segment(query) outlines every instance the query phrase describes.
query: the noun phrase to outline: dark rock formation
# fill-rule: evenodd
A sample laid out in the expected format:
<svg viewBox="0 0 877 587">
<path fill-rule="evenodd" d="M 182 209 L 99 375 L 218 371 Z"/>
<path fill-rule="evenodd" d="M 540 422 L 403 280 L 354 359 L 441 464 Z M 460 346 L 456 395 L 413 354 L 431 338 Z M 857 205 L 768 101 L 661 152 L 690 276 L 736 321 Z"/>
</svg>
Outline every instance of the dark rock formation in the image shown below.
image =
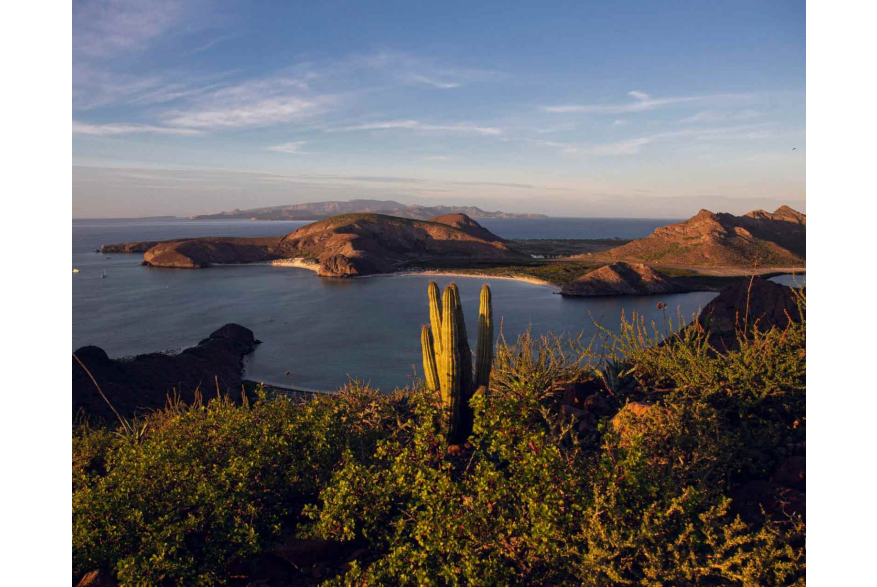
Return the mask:
<svg viewBox="0 0 877 587">
<path fill-rule="evenodd" d="M 122 416 L 129 417 L 139 411 L 163 407 L 168 397 L 176 394 L 184 401 L 191 402 L 198 387 L 208 397 L 216 393 L 217 378 L 220 392 L 240 397 L 243 357 L 254 350 L 256 343 L 252 331 L 236 324 L 227 324 L 193 347 L 174 355 L 155 353 L 139 355 L 130 359 L 112 360 L 100 347 L 88 346 L 78 349 L 74 354 L 87 368 L 111 403 Z M 79 363 L 73 358 L 73 416 L 81 412 L 90 417 L 110 423 L 115 422 L 115 416 L 97 391 L 94 384 Z"/>
<path fill-rule="evenodd" d="M 682 292 L 683 288 L 667 277 L 644 264 L 630 264 L 622 262 L 618 262 L 593 271 L 563 286 L 561 293 L 567 296 L 603 296 L 626 295 L 649 295 Z"/>
<path fill-rule="evenodd" d="M 719 351 L 738 349 L 737 332 L 745 327 L 750 332 L 754 329 L 764 332 L 773 327 L 786 328 L 791 321 L 802 321 L 794 289 L 758 277 L 751 280 L 744 280 L 725 289 L 703 309 L 697 320 L 700 326 L 708 330 L 710 346 Z"/>
</svg>

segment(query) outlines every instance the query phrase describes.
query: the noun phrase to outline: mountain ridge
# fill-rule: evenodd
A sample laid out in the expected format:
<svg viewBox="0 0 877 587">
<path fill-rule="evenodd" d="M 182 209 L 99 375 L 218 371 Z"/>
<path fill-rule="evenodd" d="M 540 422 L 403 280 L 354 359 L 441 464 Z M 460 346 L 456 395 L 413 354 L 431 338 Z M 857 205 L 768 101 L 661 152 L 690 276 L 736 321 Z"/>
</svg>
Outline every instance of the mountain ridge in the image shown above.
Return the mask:
<svg viewBox="0 0 877 587">
<path fill-rule="evenodd" d="M 498 218 L 547 218 L 547 215 L 526 213 L 510 213 L 499 211 L 486 211 L 473 206 L 452 206 L 438 205 L 434 206 L 408 205 L 392 200 L 355 199 L 348 201 L 334 201 L 314 202 L 247 209 L 236 209 L 213 214 L 190 216 L 194 220 L 238 219 L 273 220 L 317 220 L 350 213 L 371 213 L 422 220 L 454 213 L 462 213 L 473 219 Z"/>
<path fill-rule="evenodd" d="M 716 213 L 703 209 L 687 220 L 655 229 L 651 235 L 599 254 L 599 257 L 619 261 L 679 265 L 695 267 L 750 266 L 799 266 L 806 262 L 806 215 L 784 205 L 771 213 L 759 209 L 740 216 L 724 213 Z"/>
</svg>

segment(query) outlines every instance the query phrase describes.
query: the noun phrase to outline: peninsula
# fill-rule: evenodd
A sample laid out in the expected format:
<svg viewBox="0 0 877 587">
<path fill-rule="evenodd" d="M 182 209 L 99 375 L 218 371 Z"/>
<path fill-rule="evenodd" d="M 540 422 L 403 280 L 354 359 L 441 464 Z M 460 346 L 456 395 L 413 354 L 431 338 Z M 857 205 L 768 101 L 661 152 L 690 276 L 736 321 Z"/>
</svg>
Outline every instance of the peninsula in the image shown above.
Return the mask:
<svg viewBox="0 0 877 587">
<path fill-rule="evenodd" d="M 464 213 L 451 213 L 422 220 L 372 213 L 345 214 L 314 222 L 283 236 L 254 238 L 209 237 L 163 241 L 141 241 L 102 246 L 102 253 L 143 253 L 143 264 L 154 267 L 199 268 L 225 264 L 260 263 L 288 264 L 309 268 L 326 277 L 354 277 L 415 270 L 518 279 L 554 286 L 567 296 L 622 295 L 645 295 L 721 289 L 744 276 L 804 272 L 806 264 L 806 216 L 785 206 L 771 213 L 759 210 L 740 216 L 703 210 L 689 220 L 659 228 L 647 237 L 630 241 L 610 239 L 504 240 Z"/>
</svg>

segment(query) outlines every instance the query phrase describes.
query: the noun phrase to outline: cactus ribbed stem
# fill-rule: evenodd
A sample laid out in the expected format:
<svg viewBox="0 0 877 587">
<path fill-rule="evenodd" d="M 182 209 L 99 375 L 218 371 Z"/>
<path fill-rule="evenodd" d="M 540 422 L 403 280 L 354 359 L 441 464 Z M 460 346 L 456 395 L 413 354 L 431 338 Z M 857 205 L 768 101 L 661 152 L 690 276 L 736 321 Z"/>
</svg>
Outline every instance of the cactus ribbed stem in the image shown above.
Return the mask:
<svg viewBox="0 0 877 587">
<path fill-rule="evenodd" d="M 430 306 L 430 326 L 424 325 L 421 331 L 421 340 L 425 378 L 429 389 L 439 393 L 442 405 L 441 428 L 450 444 L 460 444 L 471 434 L 474 423 L 474 413 L 469 400 L 477 393 L 487 393 L 493 350 L 493 326 L 490 288 L 486 285 L 482 288 L 479 316 L 477 350 L 475 372 L 473 377 L 472 354 L 466 334 L 465 322 L 457 286 L 450 284 L 443 293 L 440 307 L 438 286 L 432 281 L 428 290 Z"/>
<path fill-rule="evenodd" d="M 478 325 L 478 334 L 476 352 L 475 387 L 488 387 L 493 355 L 493 324 L 491 292 L 489 286 L 485 284 L 481 290 Z"/>
<path fill-rule="evenodd" d="M 449 288 L 443 294 L 442 321 L 442 328 L 441 332 L 442 344 L 441 362 L 439 366 L 439 378 L 444 416 L 444 428 L 447 433 L 449 441 L 454 442 L 459 435 L 459 420 L 461 397 L 460 359 L 458 345 L 458 322 L 455 310 L 454 291 Z"/>
<path fill-rule="evenodd" d="M 442 310 L 438 287 L 435 282 L 430 282 L 428 289 L 428 293 L 430 312 L 430 322 L 434 346 L 437 354 L 442 352 L 441 330 L 442 322 Z"/>
<path fill-rule="evenodd" d="M 434 392 L 439 391 L 440 388 L 438 376 L 438 369 L 436 361 L 436 355 L 429 326 L 423 325 L 422 330 L 421 339 L 423 359 L 424 373 L 428 388 Z"/>
</svg>

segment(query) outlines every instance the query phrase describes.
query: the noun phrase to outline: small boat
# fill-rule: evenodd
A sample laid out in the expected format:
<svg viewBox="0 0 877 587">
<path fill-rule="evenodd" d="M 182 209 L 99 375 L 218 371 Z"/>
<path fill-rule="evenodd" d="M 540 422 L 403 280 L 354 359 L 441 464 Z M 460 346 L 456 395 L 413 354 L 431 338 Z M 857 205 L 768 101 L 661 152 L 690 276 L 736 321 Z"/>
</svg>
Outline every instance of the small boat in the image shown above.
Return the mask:
<svg viewBox="0 0 877 587">
<path fill-rule="evenodd" d="M 106 272 L 104 271 L 101 276 L 101 278 L 106 278 L 107 276 Z"/>
<path fill-rule="evenodd" d="M 79 269 L 75 268 L 73 268 L 72 273 L 79 273 Z"/>
</svg>

